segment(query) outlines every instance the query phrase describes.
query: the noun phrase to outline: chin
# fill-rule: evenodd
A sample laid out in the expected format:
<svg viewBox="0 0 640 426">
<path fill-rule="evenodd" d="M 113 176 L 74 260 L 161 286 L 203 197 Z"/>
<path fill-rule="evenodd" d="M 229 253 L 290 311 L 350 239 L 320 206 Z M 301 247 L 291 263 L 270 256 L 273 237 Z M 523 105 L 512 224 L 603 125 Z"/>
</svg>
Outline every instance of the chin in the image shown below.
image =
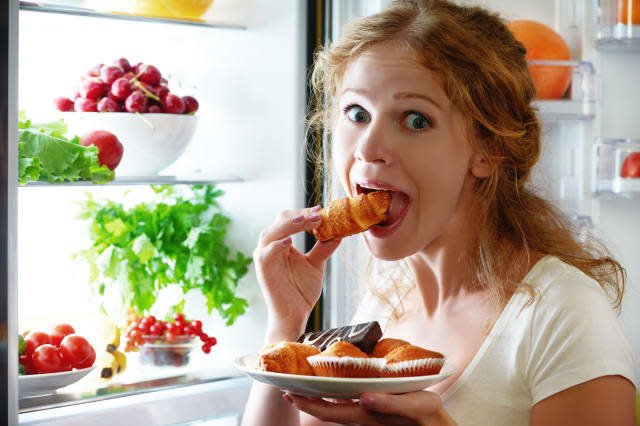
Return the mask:
<svg viewBox="0 0 640 426">
<path fill-rule="evenodd" d="M 387 240 L 382 240 L 369 237 L 365 235 L 364 237 L 365 243 L 370 253 L 377 259 L 385 261 L 394 261 L 401 260 L 415 253 L 407 250 L 407 247 L 399 247 L 396 245 L 391 243 Z"/>
</svg>

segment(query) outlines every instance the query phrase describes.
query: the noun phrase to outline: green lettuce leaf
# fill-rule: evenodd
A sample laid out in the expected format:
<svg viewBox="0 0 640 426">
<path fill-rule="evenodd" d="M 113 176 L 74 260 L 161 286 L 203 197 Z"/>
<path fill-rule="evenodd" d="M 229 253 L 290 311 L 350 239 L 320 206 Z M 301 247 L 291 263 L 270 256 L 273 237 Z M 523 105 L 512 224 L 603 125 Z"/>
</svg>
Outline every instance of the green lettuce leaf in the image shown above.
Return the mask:
<svg viewBox="0 0 640 426">
<path fill-rule="evenodd" d="M 71 182 L 80 180 L 85 181 L 90 181 L 97 184 L 104 184 L 113 180 L 115 173 L 105 166 L 101 166 L 98 161 L 98 152 L 95 146 L 85 147 L 81 145 L 78 136 L 70 140 L 65 138 L 67 127 L 63 120 L 50 123 L 35 124 L 28 120 L 21 120 L 19 124 L 18 137 L 19 157 L 18 161 L 19 183 L 23 185 L 30 181 Z"/>
</svg>

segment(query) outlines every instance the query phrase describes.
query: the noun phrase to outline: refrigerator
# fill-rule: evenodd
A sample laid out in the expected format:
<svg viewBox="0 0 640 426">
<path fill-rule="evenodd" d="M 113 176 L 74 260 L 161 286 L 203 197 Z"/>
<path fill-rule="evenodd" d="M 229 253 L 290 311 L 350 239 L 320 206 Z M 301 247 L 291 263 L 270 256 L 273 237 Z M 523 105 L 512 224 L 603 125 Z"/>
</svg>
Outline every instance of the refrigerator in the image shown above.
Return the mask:
<svg viewBox="0 0 640 426">
<path fill-rule="evenodd" d="M 89 290 L 87 265 L 70 256 L 90 243 L 87 224 L 77 219 L 78 203 L 90 193 L 95 199 L 146 201 L 154 197 L 148 184 L 164 184 L 181 188 L 210 182 L 225 193 L 218 199 L 223 212 L 231 219 L 225 239 L 232 251 L 251 256 L 261 230 L 274 221 L 280 211 L 319 204 L 327 190 L 313 165 L 306 160 L 306 152 L 320 149 L 323 135 L 306 135 L 304 127 L 308 97 L 307 77 L 314 49 L 339 37 L 342 26 L 352 18 L 377 12 L 391 0 L 318 0 L 314 1 L 216 0 L 200 21 L 146 16 L 131 11 L 136 1 L 63 0 L 34 2 L 10 1 L 4 4 L 2 88 L 3 185 L 0 210 L 3 235 L 0 316 L 3 405 L 9 424 L 198 424 L 217 425 L 238 424 L 252 382 L 231 365 L 236 357 L 261 350 L 267 315 L 252 265 L 240 280 L 236 291 L 249 305 L 231 327 L 215 311 L 210 314 L 199 297 L 186 298 L 185 315 L 203 320 L 203 328 L 218 339 L 210 354 L 194 353 L 189 368 L 151 368 L 142 364 L 137 353 L 127 353 L 128 370 L 109 381 L 83 379 L 50 395 L 20 399 L 17 370 L 17 334 L 28 328 L 46 327 L 51 322 L 71 322 L 90 339 L 96 328 L 95 309 Z M 552 27 L 570 45 L 572 61 L 531 64 L 571 68 L 572 84 L 563 99 L 536 101 L 543 128 L 543 153 L 530 182 L 545 196 L 555 201 L 582 230 L 602 238 L 629 273 L 620 319 L 621 325 L 636 354 L 640 353 L 640 290 L 636 287 L 640 281 L 640 181 L 620 176 L 623 159 L 640 149 L 640 123 L 636 101 L 640 96 L 637 77 L 640 66 L 640 24 L 621 23 L 616 0 L 549 0 L 535 1 L 479 0 L 474 2 L 501 13 L 507 20 L 531 19 Z M 44 122 L 68 117 L 51 107 L 54 97 L 71 95 L 84 71 L 120 57 L 156 65 L 176 93 L 194 95 L 200 103 L 197 128 L 184 152 L 162 172 L 146 175 L 115 175 L 115 180 L 105 185 L 32 183 L 17 185 L 18 111 L 25 111 L 30 119 Z M 353 267 L 361 257 L 359 237 L 346 239 L 327 265 L 324 291 L 308 322 L 308 329 L 320 329 L 349 324 L 360 296 Z M 294 237 L 295 248 L 309 250 L 314 238 L 301 234 Z M 179 292 L 164 293 L 165 307 L 183 296 Z"/>
</svg>

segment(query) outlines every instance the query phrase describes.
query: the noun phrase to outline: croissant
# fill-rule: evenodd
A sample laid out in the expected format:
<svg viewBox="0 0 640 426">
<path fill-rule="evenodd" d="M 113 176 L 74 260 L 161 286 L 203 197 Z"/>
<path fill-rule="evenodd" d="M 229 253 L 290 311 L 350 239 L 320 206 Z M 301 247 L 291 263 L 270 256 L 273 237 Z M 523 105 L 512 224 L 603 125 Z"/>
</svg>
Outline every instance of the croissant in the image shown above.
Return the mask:
<svg viewBox="0 0 640 426">
<path fill-rule="evenodd" d="M 258 370 L 288 374 L 307 375 L 314 375 L 313 371 L 306 358 L 310 356 L 319 354 L 320 352 L 315 346 L 294 342 L 284 342 L 279 344 L 270 346 L 264 349 L 260 354 L 258 358 L 257 365 Z"/>
<path fill-rule="evenodd" d="M 391 195 L 384 191 L 377 191 L 366 194 L 361 194 L 352 198 L 344 198 L 332 201 L 329 205 L 320 211 L 322 218 L 322 222 L 320 226 L 312 231 L 313 235 L 320 241 L 326 241 L 331 239 L 344 237 L 365 231 L 370 227 L 383 221 L 388 217 L 388 212 L 391 201 Z"/>
</svg>

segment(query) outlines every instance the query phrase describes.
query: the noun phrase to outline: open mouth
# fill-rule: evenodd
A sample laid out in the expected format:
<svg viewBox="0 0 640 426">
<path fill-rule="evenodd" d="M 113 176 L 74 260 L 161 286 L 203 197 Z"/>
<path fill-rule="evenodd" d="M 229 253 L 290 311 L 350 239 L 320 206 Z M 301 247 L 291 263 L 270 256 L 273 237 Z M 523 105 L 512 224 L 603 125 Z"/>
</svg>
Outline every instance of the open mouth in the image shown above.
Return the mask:
<svg viewBox="0 0 640 426">
<path fill-rule="evenodd" d="M 410 199 L 408 195 L 402 192 L 388 189 L 371 187 L 367 187 L 357 184 L 356 189 L 357 194 L 367 194 L 372 192 L 381 191 L 387 192 L 392 196 L 387 218 L 376 226 L 385 227 L 389 227 L 399 222 L 404 216 L 410 204 Z"/>
</svg>

